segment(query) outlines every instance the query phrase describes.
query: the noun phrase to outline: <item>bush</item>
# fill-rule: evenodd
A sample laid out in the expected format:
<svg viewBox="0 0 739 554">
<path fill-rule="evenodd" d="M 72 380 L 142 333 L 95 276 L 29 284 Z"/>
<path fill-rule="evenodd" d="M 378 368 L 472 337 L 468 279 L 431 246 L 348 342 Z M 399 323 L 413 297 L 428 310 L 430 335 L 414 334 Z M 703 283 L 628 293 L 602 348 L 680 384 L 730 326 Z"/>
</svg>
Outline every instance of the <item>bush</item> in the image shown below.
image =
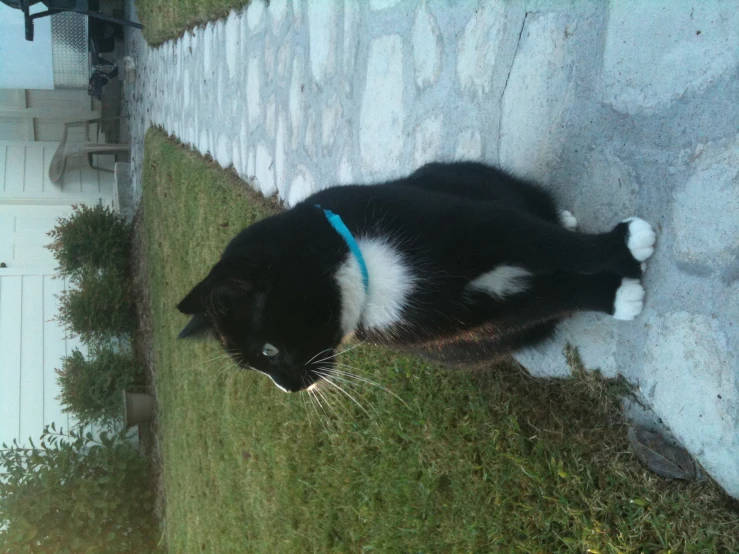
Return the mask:
<svg viewBox="0 0 739 554">
<path fill-rule="evenodd" d="M 59 264 L 58 270 L 61 275 L 67 277 L 78 277 L 87 265 L 96 269 L 114 270 L 125 274 L 129 273 L 132 244 L 132 231 L 131 226 L 124 217 L 106 206 L 99 205 L 91 206 L 82 205 L 74 207 L 74 213 L 68 218 L 60 218 L 56 227 L 47 234 L 53 239 L 48 247 L 53 253 Z"/>
<path fill-rule="evenodd" d="M 75 414 L 82 424 L 98 422 L 103 423 L 119 418 L 122 414 L 122 391 L 133 386 L 142 385 L 144 381 L 142 368 L 137 364 L 130 352 L 115 350 L 110 344 L 91 348 L 89 360 L 77 349 L 73 350 L 71 355 L 63 358 L 61 370 L 57 370 L 58 379 L 61 389 L 61 394 L 58 398 L 63 403 L 65 412 Z"/>
<path fill-rule="evenodd" d="M 41 552 L 53 552 L 58 554 L 99 553 L 139 553 L 156 551 L 157 522 L 154 513 L 154 496 L 150 488 L 148 461 L 139 455 L 121 433 L 110 437 L 103 433 L 97 441 L 89 433 L 85 436 L 78 432 L 56 432 L 53 425 L 44 429 L 39 448 L 20 448 L 15 441 L 9 449 L 4 443 L 0 455 L 0 466 L 5 466 L 5 473 L 0 482 L 0 554 L 27 554 Z"/>
<path fill-rule="evenodd" d="M 119 272 L 102 272 L 87 265 L 72 282 L 77 288 L 65 291 L 59 297 L 60 301 L 58 321 L 67 326 L 72 336 L 79 335 L 84 342 L 91 344 L 102 342 L 114 336 L 127 335 L 135 330 L 137 321 L 131 280 Z"/>
</svg>

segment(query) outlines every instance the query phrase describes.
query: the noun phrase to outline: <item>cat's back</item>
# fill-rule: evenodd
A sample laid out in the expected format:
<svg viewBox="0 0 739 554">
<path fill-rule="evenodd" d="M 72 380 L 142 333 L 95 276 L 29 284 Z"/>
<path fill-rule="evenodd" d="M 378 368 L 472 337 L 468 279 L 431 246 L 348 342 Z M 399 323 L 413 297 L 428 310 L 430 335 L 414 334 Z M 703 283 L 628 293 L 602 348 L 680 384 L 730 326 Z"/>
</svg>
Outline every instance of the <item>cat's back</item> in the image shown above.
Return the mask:
<svg viewBox="0 0 739 554">
<path fill-rule="evenodd" d="M 400 214 L 422 213 L 431 216 L 442 210 L 448 210 L 455 207 L 471 209 L 478 203 L 461 195 L 455 195 L 423 187 L 407 179 L 377 184 L 361 185 L 354 184 L 334 186 L 314 194 L 305 200 L 305 204 L 318 205 L 349 217 L 358 213 L 369 214 L 381 212 L 385 213 Z"/>
</svg>

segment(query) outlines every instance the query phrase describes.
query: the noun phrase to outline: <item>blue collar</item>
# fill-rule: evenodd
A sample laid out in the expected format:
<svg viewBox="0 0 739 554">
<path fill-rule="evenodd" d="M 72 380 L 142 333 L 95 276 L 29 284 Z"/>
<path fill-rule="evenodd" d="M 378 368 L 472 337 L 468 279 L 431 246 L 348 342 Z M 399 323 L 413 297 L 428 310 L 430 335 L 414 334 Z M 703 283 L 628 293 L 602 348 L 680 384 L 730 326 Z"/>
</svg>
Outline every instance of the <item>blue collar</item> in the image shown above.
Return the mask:
<svg viewBox="0 0 739 554">
<path fill-rule="evenodd" d="M 322 210 L 328 221 L 331 225 L 345 241 L 347 245 L 359 264 L 362 276 L 365 293 L 368 293 L 369 279 L 368 270 L 364 259 L 360 249 L 355 239 L 339 215 L 335 214 L 329 210 L 323 208 L 317 204 L 315 206 Z"/>
</svg>

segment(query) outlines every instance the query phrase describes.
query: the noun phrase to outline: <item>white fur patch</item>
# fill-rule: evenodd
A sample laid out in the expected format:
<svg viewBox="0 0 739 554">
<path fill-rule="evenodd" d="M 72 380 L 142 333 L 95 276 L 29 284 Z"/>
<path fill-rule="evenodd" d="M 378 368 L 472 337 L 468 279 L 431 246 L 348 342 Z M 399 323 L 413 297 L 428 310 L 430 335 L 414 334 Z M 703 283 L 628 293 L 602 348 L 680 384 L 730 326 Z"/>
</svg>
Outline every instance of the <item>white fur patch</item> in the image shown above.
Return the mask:
<svg viewBox="0 0 739 554">
<path fill-rule="evenodd" d="M 644 302 L 645 290 L 637 279 L 624 278 L 621 285 L 616 293 L 614 304 L 614 311 L 613 318 L 620 320 L 633 320 L 642 311 Z"/>
<path fill-rule="evenodd" d="M 507 296 L 521 292 L 526 289 L 527 279 L 531 274 L 527 270 L 515 266 L 501 265 L 482 275 L 469 283 L 469 288 L 485 292 L 493 296 L 501 299 Z"/>
<path fill-rule="evenodd" d="M 637 261 L 642 262 L 649 258 L 654 253 L 654 245 L 656 241 L 656 235 L 650 224 L 639 218 L 633 217 L 623 221 L 628 224 L 629 237 L 628 235 L 627 245 L 632 255 Z"/>
<path fill-rule="evenodd" d="M 363 325 L 370 329 L 386 329 L 400 322 L 409 297 L 415 287 L 415 279 L 408 264 L 401 253 L 386 241 L 381 239 L 368 239 L 357 241 L 366 262 L 369 274 L 369 292 L 362 319 Z"/>
<path fill-rule="evenodd" d="M 341 296 L 341 328 L 344 336 L 350 335 L 356 330 L 360 323 L 363 309 L 366 302 L 366 294 L 364 288 L 360 266 L 354 255 L 350 253 L 346 260 L 339 267 L 335 275 L 335 279 L 339 287 Z"/>
<path fill-rule="evenodd" d="M 577 220 L 571 212 L 567 210 L 562 210 L 559 215 L 561 225 L 566 229 L 572 231 L 576 230 L 578 224 Z"/>
<path fill-rule="evenodd" d="M 270 379 L 277 388 L 286 393 L 287 393 L 291 392 L 289 391 L 281 385 L 277 383 L 273 377 L 269 374 L 261 370 L 255 368 L 251 368 L 258 373 L 266 376 L 270 378 Z"/>
<path fill-rule="evenodd" d="M 351 252 L 339 268 L 335 276 L 341 292 L 342 312 L 341 317 L 342 331 L 345 336 L 355 332 L 358 326 L 362 325 L 369 330 L 384 330 L 402 322 L 402 316 L 409 297 L 415 287 L 415 278 L 403 255 L 386 240 L 378 238 L 356 240 L 367 266 L 369 277 L 369 290 L 365 293 L 360 267 L 354 256 Z"/>
<path fill-rule="evenodd" d="M 272 381 L 277 387 L 279 389 L 283 392 L 287 393 L 291 392 L 276 382 L 270 375 L 266 374 Z"/>
</svg>

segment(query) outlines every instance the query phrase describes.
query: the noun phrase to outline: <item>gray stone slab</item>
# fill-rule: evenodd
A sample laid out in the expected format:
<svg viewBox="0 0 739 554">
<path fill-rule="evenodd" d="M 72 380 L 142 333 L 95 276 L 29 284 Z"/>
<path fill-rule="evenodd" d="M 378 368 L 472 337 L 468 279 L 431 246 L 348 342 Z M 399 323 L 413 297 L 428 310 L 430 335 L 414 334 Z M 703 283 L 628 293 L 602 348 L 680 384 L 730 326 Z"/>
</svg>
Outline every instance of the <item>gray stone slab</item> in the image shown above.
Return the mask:
<svg viewBox="0 0 739 554">
<path fill-rule="evenodd" d="M 643 280 L 647 293 L 644 312 L 634 321 L 624 322 L 596 314 L 581 314 L 562 325 L 555 340 L 518 356 L 533 375 L 565 375 L 569 370 L 563 352 L 567 342 L 577 347 L 586 366 L 609 375 L 623 374 L 636 387 L 645 405 L 732 495 L 739 496 L 739 156 L 739 0 L 579 2 L 563 0 L 458 0 L 384 0 L 358 1 L 254 0 L 248 9 L 156 48 L 147 48 L 138 32 L 127 32 L 128 50 L 137 63 L 136 83 L 125 83 L 126 108 L 131 116 L 133 192 L 139 197 L 144 130 L 155 124 L 254 183 L 264 194 L 276 194 L 290 206 L 321 188 L 349 182 L 365 183 L 409 172 L 429 160 L 481 159 L 543 181 L 576 217 L 583 232 L 601 231 L 634 214 L 651 222 L 658 231 L 657 248 Z"/>
</svg>

